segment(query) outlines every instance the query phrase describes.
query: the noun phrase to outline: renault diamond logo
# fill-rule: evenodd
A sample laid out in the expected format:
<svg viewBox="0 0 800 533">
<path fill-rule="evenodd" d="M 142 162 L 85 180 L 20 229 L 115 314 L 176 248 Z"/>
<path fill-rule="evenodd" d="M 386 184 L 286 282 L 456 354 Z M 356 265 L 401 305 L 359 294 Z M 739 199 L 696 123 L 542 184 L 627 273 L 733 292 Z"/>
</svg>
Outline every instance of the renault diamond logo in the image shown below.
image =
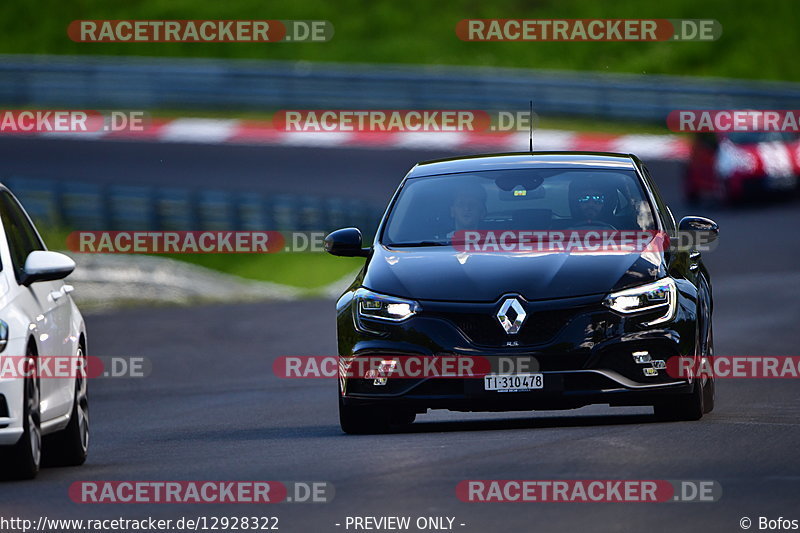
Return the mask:
<svg viewBox="0 0 800 533">
<path fill-rule="evenodd" d="M 518 333 L 527 316 L 526 312 L 520 303 L 516 298 L 508 298 L 503 303 L 496 316 L 502 326 L 507 334 L 514 334 Z"/>
</svg>

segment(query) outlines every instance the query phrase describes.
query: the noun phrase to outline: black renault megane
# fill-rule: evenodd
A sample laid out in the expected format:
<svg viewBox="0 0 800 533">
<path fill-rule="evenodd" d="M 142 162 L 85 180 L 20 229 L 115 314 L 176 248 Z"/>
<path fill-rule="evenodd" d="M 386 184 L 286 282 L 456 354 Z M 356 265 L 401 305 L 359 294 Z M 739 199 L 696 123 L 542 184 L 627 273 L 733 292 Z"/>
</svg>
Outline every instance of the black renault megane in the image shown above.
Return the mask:
<svg viewBox="0 0 800 533">
<path fill-rule="evenodd" d="M 668 371 L 672 358 L 702 361 L 713 354 L 711 282 L 695 239 L 684 237 L 702 231 L 706 245 L 717 237 L 717 224 L 704 217 L 684 217 L 677 226 L 645 166 L 634 155 L 574 152 L 539 152 L 468 157 L 420 163 L 405 176 L 387 208 L 371 246 L 364 247 L 358 228 L 339 229 L 325 237 L 325 250 L 334 255 L 367 257 L 364 267 L 337 303 L 340 426 L 347 433 L 377 432 L 410 422 L 429 409 L 464 411 L 505 411 L 571 409 L 593 404 L 653 406 L 657 417 L 675 420 L 697 420 L 714 408 L 714 376 Z"/>
</svg>

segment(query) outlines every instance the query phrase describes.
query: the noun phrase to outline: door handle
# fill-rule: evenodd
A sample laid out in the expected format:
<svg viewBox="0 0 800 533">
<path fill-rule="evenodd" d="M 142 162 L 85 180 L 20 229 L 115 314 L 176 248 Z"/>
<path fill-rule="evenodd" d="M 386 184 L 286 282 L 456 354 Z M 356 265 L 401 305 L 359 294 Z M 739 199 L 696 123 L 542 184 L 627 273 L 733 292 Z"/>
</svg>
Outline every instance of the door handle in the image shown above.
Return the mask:
<svg viewBox="0 0 800 533">
<path fill-rule="evenodd" d="M 50 296 L 54 301 L 59 299 L 65 295 L 65 294 L 62 289 L 58 291 L 52 291 L 50 292 Z"/>
<path fill-rule="evenodd" d="M 699 257 L 700 259 L 701 254 L 699 251 L 694 250 L 690 252 L 689 257 L 690 260 L 697 260 Z"/>
<path fill-rule="evenodd" d="M 65 284 L 62 289 L 64 294 L 68 294 L 73 292 L 74 291 L 74 287 L 72 286 L 73 285 Z"/>
</svg>

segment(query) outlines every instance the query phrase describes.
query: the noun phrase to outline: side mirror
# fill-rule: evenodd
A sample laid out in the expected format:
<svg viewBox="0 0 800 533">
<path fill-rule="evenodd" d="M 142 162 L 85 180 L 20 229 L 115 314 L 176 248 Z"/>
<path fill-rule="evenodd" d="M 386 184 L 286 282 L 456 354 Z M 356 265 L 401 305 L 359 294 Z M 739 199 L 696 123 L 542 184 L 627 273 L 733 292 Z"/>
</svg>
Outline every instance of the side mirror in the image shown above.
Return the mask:
<svg viewBox="0 0 800 533">
<path fill-rule="evenodd" d="M 682 232 L 695 232 L 699 238 L 702 234 L 702 241 L 697 241 L 706 244 L 713 242 L 718 238 L 719 232 L 719 227 L 717 223 L 710 219 L 704 217 L 694 216 L 687 216 L 680 220 L 678 229 Z"/>
<path fill-rule="evenodd" d="M 57 252 L 49 251 L 33 251 L 28 256 L 25 263 L 23 275 L 21 281 L 23 285 L 28 286 L 34 282 L 58 280 L 67 277 L 75 268 L 75 263 L 72 259 L 65 255 Z"/>
<path fill-rule="evenodd" d="M 362 248 L 362 234 L 357 228 L 351 227 L 337 230 L 327 235 L 324 240 L 324 246 L 326 251 L 331 254 L 336 256 L 351 257 L 367 257 L 370 251 Z"/>
</svg>

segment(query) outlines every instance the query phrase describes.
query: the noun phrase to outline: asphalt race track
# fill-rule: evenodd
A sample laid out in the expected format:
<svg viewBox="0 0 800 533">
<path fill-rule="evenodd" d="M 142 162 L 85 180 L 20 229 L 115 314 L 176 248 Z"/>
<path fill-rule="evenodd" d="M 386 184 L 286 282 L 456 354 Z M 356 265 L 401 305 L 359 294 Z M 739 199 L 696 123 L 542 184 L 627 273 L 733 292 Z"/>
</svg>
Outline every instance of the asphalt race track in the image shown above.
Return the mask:
<svg viewBox="0 0 800 533">
<path fill-rule="evenodd" d="M 372 436 L 344 436 L 338 427 L 335 383 L 330 380 L 282 380 L 272 375 L 272 360 L 281 355 L 334 355 L 336 350 L 332 300 L 184 308 L 133 309 L 87 317 L 91 355 L 148 356 L 154 372 L 146 379 L 105 379 L 91 382 L 92 438 L 89 461 L 81 468 L 45 468 L 34 482 L 0 483 L 0 512 L 5 516 L 72 518 L 227 515 L 279 516 L 281 531 L 344 531 L 344 517 L 370 515 L 455 516 L 456 531 L 740 531 L 739 518 L 750 516 L 756 530 L 758 516 L 799 518 L 797 485 L 800 480 L 800 389 L 796 380 L 718 380 L 716 410 L 699 422 L 658 423 L 647 408 L 586 408 L 574 411 L 501 414 L 435 413 L 421 416 L 407 433 Z M 403 173 L 417 161 L 448 154 L 407 150 L 168 145 L 1 138 L 0 144 L 1 175 L 58 176 L 84 181 L 115 180 L 119 183 L 165 183 L 173 185 L 289 192 L 351 192 L 371 201 L 385 202 Z M 689 214 L 707 215 L 721 223 L 720 247 L 706 256 L 715 292 L 714 328 L 717 355 L 800 355 L 800 201 L 733 209 L 688 210 L 680 198 L 680 163 L 651 163 L 650 167 L 677 218 Z M 75 480 L 229 480 L 331 481 L 337 489 L 333 503 L 220 506 L 180 505 L 77 505 L 68 498 L 67 487 Z M 462 503 L 454 495 L 457 482 L 468 479 L 667 479 L 716 480 L 724 489 L 717 503 L 620 504 L 616 503 Z"/>
</svg>

